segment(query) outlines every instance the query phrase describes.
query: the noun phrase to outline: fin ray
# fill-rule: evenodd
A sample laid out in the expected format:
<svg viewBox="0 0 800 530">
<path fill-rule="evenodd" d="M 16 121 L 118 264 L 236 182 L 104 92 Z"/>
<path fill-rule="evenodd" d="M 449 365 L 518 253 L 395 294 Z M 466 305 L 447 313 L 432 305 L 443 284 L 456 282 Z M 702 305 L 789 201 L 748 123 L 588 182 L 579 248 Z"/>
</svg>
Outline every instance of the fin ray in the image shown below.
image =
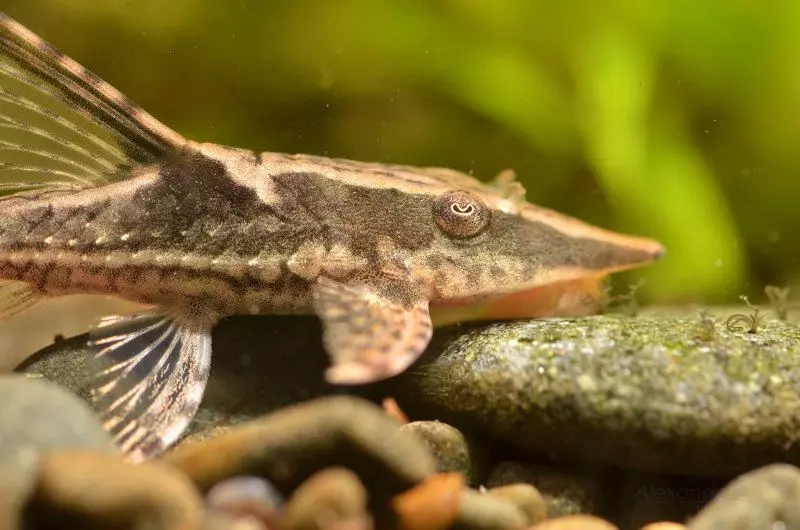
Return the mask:
<svg viewBox="0 0 800 530">
<path fill-rule="evenodd" d="M 57 124 L 82 137 L 95 146 L 100 148 L 109 155 L 111 155 L 120 161 L 126 160 L 125 154 L 117 147 L 108 141 L 90 132 L 85 128 L 61 115 L 20 95 L 12 93 L 7 90 L 0 90 L 0 100 L 31 112 L 48 119 Z M 54 98 L 56 95 L 46 91 L 41 92 Z M 40 89 L 31 83 L 25 83 L 28 85 Z M 1 66 L 0 71 L 5 73 Z M 16 78 L 20 81 L 20 76 Z"/>
<path fill-rule="evenodd" d="M 421 295 L 413 282 L 394 278 L 381 278 L 375 281 L 362 283 L 343 283 L 321 276 L 315 287 L 314 297 L 316 310 L 324 325 L 324 342 L 333 362 L 326 375 L 329 382 L 341 384 L 357 384 L 373 382 L 393 376 L 403 371 L 418 358 L 427 346 L 432 334 L 432 326 L 428 308 L 428 300 Z"/>
<path fill-rule="evenodd" d="M 48 161 L 56 163 L 60 163 L 86 173 L 93 178 L 102 179 L 103 177 L 100 171 L 89 167 L 76 161 L 58 154 L 12 142 L 4 140 L 0 140 L 0 151 L 4 150 L 30 154 L 35 156 L 44 158 Z"/>
<path fill-rule="evenodd" d="M 35 189 L 51 187 L 65 189 L 64 180 L 80 189 L 128 178 L 133 168 L 159 161 L 186 143 L 184 138 L 143 111 L 118 91 L 7 16 L 0 13 L 0 163 L 6 168 L 24 166 L 27 172 L 0 172 L 0 186 L 8 193 L 13 194 L 28 190 L 27 182 L 36 182 Z"/>
<path fill-rule="evenodd" d="M 211 351 L 210 326 L 178 323 L 172 318 L 155 310 L 126 316 L 102 319 L 90 332 L 89 346 L 94 352 L 94 359 L 97 369 L 92 395 L 95 408 L 99 411 L 105 428 L 111 432 L 122 449 L 132 460 L 139 461 L 151 458 L 175 442 L 187 427 L 197 410 L 207 382 Z"/>
</svg>

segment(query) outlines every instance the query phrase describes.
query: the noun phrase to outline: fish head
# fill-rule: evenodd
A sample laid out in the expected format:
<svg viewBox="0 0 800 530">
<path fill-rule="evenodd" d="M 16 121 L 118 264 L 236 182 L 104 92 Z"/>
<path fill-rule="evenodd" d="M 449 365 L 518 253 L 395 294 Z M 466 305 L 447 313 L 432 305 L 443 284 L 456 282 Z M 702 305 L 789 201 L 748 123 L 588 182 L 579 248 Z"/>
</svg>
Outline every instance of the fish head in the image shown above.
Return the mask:
<svg viewBox="0 0 800 530">
<path fill-rule="evenodd" d="M 507 171 L 488 183 L 456 170 L 371 163 L 303 155 L 261 153 L 252 175 L 237 179 L 241 185 L 254 187 L 258 196 L 274 210 L 281 209 L 297 223 L 304 211 L 317 232 L 323 233 L 329 252 L 323 270 L 343 269 L 343 281 L 358 263 L 368 264 L 367 277 L 378 272 L 401 278 L 411 277 L 423 287 L 437 321 L 508 318 L 585 312 L 601 291 L 600 282 L 608 274 L 645 264 L 658 258 L 665 252 L 661 244 L 650 239 L 614 233 L 526 201 L 523 186 Z M 229 175 L 247 175 L 232 164 L 227 164 Z"/>
<path fill-rule="evenodd" d="M 651 239 L 622 234 L 600 228 L 577 219 L 527 202 L 524 189 L 511 172 L 503 172 L 493 182 L 483 183 L 469 176 L 451 170 L 429 169 L 426 174 L 438 176 L 442 184 L 431 206 L 431 221 L 437 228 L 436 238 L 426 250 L 417 254 L 414 259 L 420 276 L 428 277 L 432 286 L 431 308 L 436 324 L 479 319 L 499 319 L 592 313 L 602 302 L 603 293 L 602 282 L 607 275 L 646 264 L 664 256 L 664 246 Z"/>
</svg>

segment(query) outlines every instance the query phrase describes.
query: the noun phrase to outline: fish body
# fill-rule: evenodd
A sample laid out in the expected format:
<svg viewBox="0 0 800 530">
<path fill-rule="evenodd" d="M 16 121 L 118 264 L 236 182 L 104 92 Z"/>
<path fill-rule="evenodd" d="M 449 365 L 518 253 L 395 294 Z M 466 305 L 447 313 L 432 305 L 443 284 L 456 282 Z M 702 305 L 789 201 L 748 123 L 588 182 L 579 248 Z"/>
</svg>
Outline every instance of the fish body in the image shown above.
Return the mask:
<svg viewBox="0 0 800 530">
<path fill-rule="evenodd" d="M 0 189 L 7 193 L 0 201 L 0 313 L 8 316 L 46 298 L 84 292 L 115 296 L 150 306 L 148 312 L 104 318 L 91 330 L 89 342 L 99 366 L 94 398 L 107 427 L 134 460 L 150 458 L 175 441 L 188 425 L 201 401 L 210 366 L 212 326 L 222 317 L 239 314 L 318 314 L 323 321 L 325 345 L 333 361 L 327 379 L 344 385 L 371 382 L 401 373 L 422 353 L 429 342 L 434 324 L 481 318 L 505 318 L 586 312 L 592 309 L 600 277 L 654 260 L 664 252 L 658 242 L 610 232 L 525 202 L 523 188 L 506 172 L 489 184 L 456 171 L 267 152 L 261 153 L 187 140 L 142 111 L 119 92 L 9 18 L 0 16 Z"/>
</svg>

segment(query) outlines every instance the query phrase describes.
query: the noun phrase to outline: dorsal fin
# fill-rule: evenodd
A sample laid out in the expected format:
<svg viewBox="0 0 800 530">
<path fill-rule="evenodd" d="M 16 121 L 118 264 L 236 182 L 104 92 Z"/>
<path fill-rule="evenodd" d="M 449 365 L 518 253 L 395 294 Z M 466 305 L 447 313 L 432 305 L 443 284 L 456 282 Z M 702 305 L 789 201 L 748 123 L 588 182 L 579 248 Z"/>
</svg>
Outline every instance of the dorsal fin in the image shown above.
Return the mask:
<svg viewBox="0 0 800 530">
<path fill-rule="evenodd" d="M 185 143 L 185 139 L 142 110 L 118 91 L 12 19 L 0 13 L 0 194 L 4 195 L 39 189 L 83 189 L 127 178 L 133 168 L 162 158 Z"/>
</svg>

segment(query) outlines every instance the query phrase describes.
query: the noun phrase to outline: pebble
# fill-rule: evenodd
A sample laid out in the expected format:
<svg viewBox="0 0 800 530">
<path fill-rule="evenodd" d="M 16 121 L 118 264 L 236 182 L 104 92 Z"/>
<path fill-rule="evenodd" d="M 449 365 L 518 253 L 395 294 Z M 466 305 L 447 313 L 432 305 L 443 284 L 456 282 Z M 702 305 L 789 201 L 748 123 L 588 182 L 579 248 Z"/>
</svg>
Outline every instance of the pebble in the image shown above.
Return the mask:
<svg viewBox="0 0 800 530">
<path fill-rule="evenodd" d="M 422 441 L 428 448 L 436 460 L 436 465 L 438 473 L 461 473 L 466 476 L 469 485 L 476 486 L 482 481 L 486 458 L 485 450 L 481 447 L 477 441 L 466 437 L 461 431 L 445 423 L 434 421 L 418 421 L 405 424 L 400 427 L 402 431 L 410 433 Z"/>
<path fill-rule="evenodd" d="M 459 514 L 456 523 L 453 528 L 463 530 L 521 530 L 527 527 L 527 518 L 522 509 L 506 499 L 483 492 L 470 489 L 464 489 L 462 495 L 462 501 Z"/>
<path fill-rule="evenodd" d="M 595 516 L 587 515 L 569 515 L 546 520 L 531 527 L 527 530 L 618 530 L 618 527 L 605 520 Z"/>
<path fill-rule="evenodd" d="M 34 493 L 27 512 L 31 518 L 33 527 L 50 527 L 54 524 L 66 528 L 80 526 L 110 528 L 147 528 L 153 530 L 195 529 L 200 527 L 204 516 L 203 503 L 198 491 L 185 476 L 168 466 L 151 463 L 136 465 L 125 461 L 121 455 L 111 455 L 95 452 L 74 450 L 70 451 L 60 450 L 42 456 Z"/>
<path fill-rule="evenodd" d="M 283 503 L 283 498 L 279 491 L 267 481 L 255 476 L 238 476 L 226 480 L 214 485 L 206 495 L 206 503 L 209 508 L 216 509 L 227 509 L 242 502 L 253 502 L 262 504 L 266 509 L 277 511 Z"/>
<path fill-rule="evenodd" d="M 660 522 L 655 522 L 642 527 L 640 530 L 685 530 L 688 528 L 686 526 L 680 523 L 667 521 L 662 521 Z"/>
<path fill-rule="evenodd" d="M 534 487 L 528 484 L 511 484 L 490 489 L 487 492 L 488 495 L 505 500 L 519 508 L 526 517 L 526 524 L 531 525 L 546 519 L 547 515 L 547 509 L 543 498 L 539 491 Z"/>
<path fill-rule="evenodd" d="M 722 490 L 716 498 L 688 523 L 689 530 L 711 530 L 722 529 L 755 530 L 765 529 L 800 530 L 800 469 L 786 464 L 773 464 L 747 473 L 734 480 Z"/>
<path fill-rule="evenodd" d="M 236 516 L 229 514 L 217 512 L 209 512 L 203 521 L 202 530 L 274 530 L 279 527 L 267 525 L 260 519 L 256 517 L 246 516 Z"/>
<path fill-rule="evenodd" d="M 282 491 L 291 491 L 312 474 L 329 466 L 344 466 L 356 472 L 373 494 L 387 498 L 417 484 L 435 471 L 435 463 L 424 444 L 408 433 L 401 432 L 396 422 L 384 413 L 379 406 L 356 397 L 339 396 L 322 398 L 282 409 L 249 423 L 234 427 L 219 435 L 202 441 L 187 441 L 165 454 L 162 459 L 184 472 L 201 490 L 206 491 L 219 482 L 237 475 L 252 474 L 267 479 Z"/>
<path fill-rule="evenodd" d="M 602 494 L 603 488 L 599 480 L 593 477 L 591 473 L 583 473 L 573 472 L 566 468 L 558 468 L 546 465 L 527 462 L 506 461 L 498 464 L 492 468 L 486 485 L 491 488 L 512 484 L 523 483 L 533 485 L 541 495 L 549 517 L 554 517 L 577 514 L 594 514 L 602 500 Z"/>
<path fill-rule="evenodd" d="M 682 314 L 653 309 L 633 318 L 613 315 L 568 319 L 543 319 L 444 329 L 438 332 L 437 345 L 422 361 L 391 382 L 391 393 L 405 412 L 415 420 L 436 419 L 465 430 L 504 440 L 523 450 L 555 460 L 588 462 L 653 473 L 728 477 L 777 461 L 800 464 L 800 454 L 795 445 L 797 427 L 796 410 L 800 409 L 800 327 L 768 317 L 756 334 L 729 330 L 724 326 L 725 312 L 716 309 L 714 334 L 698 338 L 699 316 L 695 309 Z"/>
<path fill-rule="evenodd" d="M 462 494 L 465 484 L 465 477 L 458 473 L 445 473 L 431 476 L 417 486 L 396 496 L 391 502 L 392 509 L 397 521 L 398 530 L 442 530 L 450 528 L 458 518 L 462 500 Z"/>
<path fill-rule="evenodd" d="M 94 414 L 83 401 L 65 389 L 53 383 L 16 374 L 0 375 L 0 492 L 0 528 L 9 529 L 18 528 L 21 511 L 32 490 L 42 453 L 59 449 L 84 448 L 112 454 L 118 452 L 111 439 L 98 422 Z"/>
<path fill-rule="evenodd" d="M 253 524 L 258 523 L 265 527 L 274 526 L 278 519 L 278 514 L 284 502 L 283 496 L 271 483 L 259 477 L 253 476 L 236 476 L 214 485 L 206 494 L 205 503 L 208 511 L 220 516 L 227 516 L 231 519 L 240 520 L 253 520 Z"/>
<path fill-rule="evenodd" d="M 329 468 L 316 473 L 297 488 L 288 501 L 281 523 L 281 528 L 288 530 L 324 530 L 346 526 L 358 528 L 370 525 L 370 517 L 367 513 L 367 492 L 357 476 L 352 472 L 343 468 Z"/>
</svg>

